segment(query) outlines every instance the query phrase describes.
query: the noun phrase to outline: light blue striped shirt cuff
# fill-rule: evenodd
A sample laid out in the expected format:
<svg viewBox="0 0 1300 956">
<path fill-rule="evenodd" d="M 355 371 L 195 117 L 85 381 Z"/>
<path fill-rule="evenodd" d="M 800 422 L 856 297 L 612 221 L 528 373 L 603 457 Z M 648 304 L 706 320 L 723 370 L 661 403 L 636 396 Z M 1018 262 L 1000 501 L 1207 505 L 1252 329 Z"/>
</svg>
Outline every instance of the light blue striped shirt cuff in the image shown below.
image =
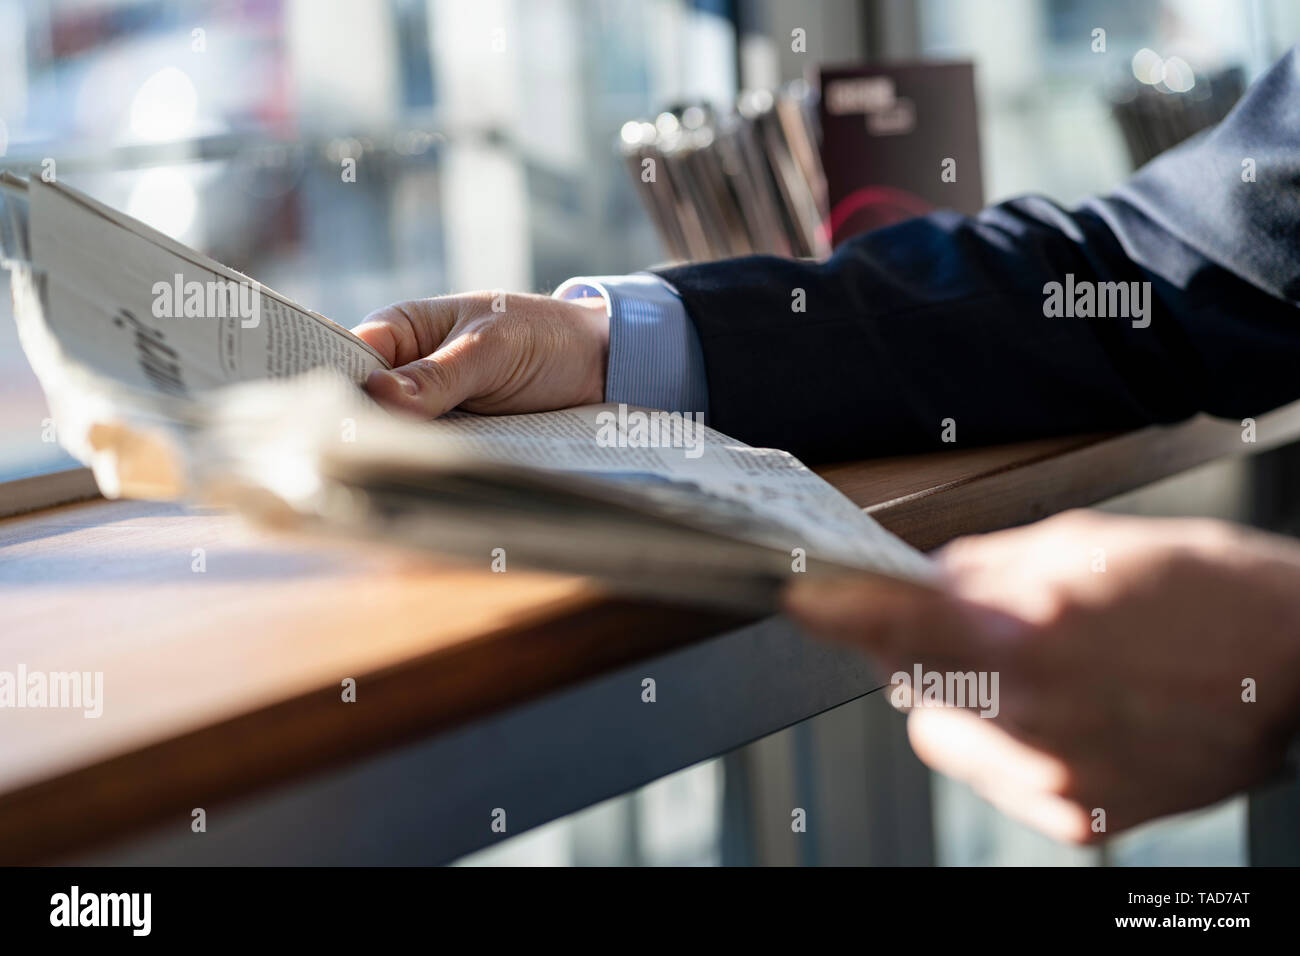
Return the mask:
<svg viewBox="0 0 1300 956">
<path fill-rule="evenodd" d="M 672 411 L 708 413 L 708 391 L 702 351 L 697 334 L 680 297 L 666 281 L 648 272 L 624 276 L 580 277 L 565 281 L 552 295 L 557 298 L 572 299 L 599 296 L 604 299 L 610 320 L 610 341 L 605 399 L 609 401 Z"/>
</svg>

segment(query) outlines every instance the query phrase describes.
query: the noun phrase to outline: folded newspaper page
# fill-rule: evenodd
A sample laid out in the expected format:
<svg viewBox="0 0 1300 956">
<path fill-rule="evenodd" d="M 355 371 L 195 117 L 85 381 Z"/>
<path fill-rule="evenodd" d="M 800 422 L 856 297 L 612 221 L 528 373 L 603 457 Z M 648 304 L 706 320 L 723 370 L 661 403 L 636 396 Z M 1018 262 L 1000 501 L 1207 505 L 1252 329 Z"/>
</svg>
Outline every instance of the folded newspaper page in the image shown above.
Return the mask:
<svg viewBox="0 0 1300 956">
<path fill-rule="evenodd" d="M 4 177 L 0 184 L 6 202 L 5 259 L 13 270 L 11 281 L 20 341 L 46 393 L 61 442 L 76 458 L 90 465 L 104 494 L 145 493 L 150 489 L 124 484 L 146 477 L 140 467 L 128 468 L 127 442 L 138 466 L 142 444 L 155 430 L 189 418 L 194 404 L 216 388 L 240 381 L 293 376 L 318 367 L 330 367 L 357 381 L 386 363 L 377 352 L 342 327 L 148 227 L 64 185 Z M 151 493 L 170 497 L 165 483 Z M 129 420 L 139 426 L 133 431 L 120 428 Z"/>
<path fill-rule="evenodd" d="M 307 376 L 290 382 L 251 384 L 225 390 L 212 406 L 190 466 L 211 496 L 271 524 L 307 518 L 315 526 L 382 538 L 487 563 L 596 575 L 618 590 L 758 609 L 769 607 L 792 573 L 870 571 L 898 578 L 925 580 L 931 571 L 928 559 L 889 533 L 787 452 L 746 446 L 683 415 L 610 403 L 536 414 L 488 417 L 459 413 L 425 424 L 390 416 L 335 376 Z M 313 408 L 309 425 L 294 409 Z M 641 439 L 657 431 L 660 440 L 650 446 Z"/>
<path fill-rule="evenodd" d="M 21 341 L 48 396 L 61 443 L 91 467 L 106 496 L 176 497 L 231 506 L 266 524 L 372 538 L 504 568 L 527 567 L 592 575 L 619 591 L 754 610 L 768 610 L 792 573 L 866 571 L 923 583 L 932 573 L 928 559 L 892 535 L 787 452 L 749 447 L 705 426 L 700 417 L 612 404 L 500 418 L 456 413 L 431 423 L 390 416 L 356 386 L 385 360 L 349 331 L 66 186 L 1 179 L 0 257 L 10 269 Z"/>
</svg>

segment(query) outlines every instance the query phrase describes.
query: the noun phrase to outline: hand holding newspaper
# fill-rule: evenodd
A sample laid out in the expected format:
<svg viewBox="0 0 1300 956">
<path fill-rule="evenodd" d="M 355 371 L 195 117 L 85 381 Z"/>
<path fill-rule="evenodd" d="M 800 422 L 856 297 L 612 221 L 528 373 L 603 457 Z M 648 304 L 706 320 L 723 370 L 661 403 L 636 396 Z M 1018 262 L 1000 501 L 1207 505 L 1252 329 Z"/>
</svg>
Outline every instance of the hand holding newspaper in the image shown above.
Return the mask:
<svg viewBox="0 0 1300 956">
<path fill-rule="evenodd" d="M 749 447 L 708 428 L 697 417 L 610 404 L 497 418 L 455 413 L 432 423 L 393 418 L 356 387 L 384 358 L 344 328 L 165 236 L 67 187 L 0 175 L 0 259 L 10 270 L 20 339 L 50 403 L 61 443 L 90 467 L 107 496 L 180 498 L 232 506 L 266 523 L 377 538 L 468 560 L 594 575 L 618 591 L 766 612 L 791 574 L 866 571 L 919 582 L 931 576 L 931 565 L 786 452 Z"/>
</svg>

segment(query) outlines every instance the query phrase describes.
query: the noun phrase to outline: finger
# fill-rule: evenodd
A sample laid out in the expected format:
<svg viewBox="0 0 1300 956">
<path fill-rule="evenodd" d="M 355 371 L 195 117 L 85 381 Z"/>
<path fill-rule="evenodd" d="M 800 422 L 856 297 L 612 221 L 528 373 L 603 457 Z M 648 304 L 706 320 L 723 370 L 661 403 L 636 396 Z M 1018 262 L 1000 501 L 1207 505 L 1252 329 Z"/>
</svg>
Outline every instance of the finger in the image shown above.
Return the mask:
<svg viewBox="0 0 1300 956">
<path fill-rule="evenodd" d="M 1026 825 L 1059 842 L 1082 845 L 1100 839 L 1105 833 L 1092 830 L 1093 818 L 1088 808 L 1064 797 L 1027 790 L 1015 790 L 1003 786 L 979 792 L 990 803 L 1008 817 Z"/>
<path fill-rule="evenodd" d="M 912 709 L 908 722 L 908 737 L 918 757 L 935 771 L 967 784 L 1005 814 L 1058 840 L 1081 844 L 1094 838 L 1089 811 L 1063 794 L 1074 788 L 1073 773 L 1062 760 L 1026 745 L 1003 731 L 994 720 L 982 718 L 969 711 L 944 708 Z"/>
<path fill-rule="evenodd" d="M 375 370 L 367 378 L 366 389 L 376 400 L 387 407 L 423 418 L 435 418 L 451 410 L 477 393 L 477 361 L 473 353 L 473 339 L 460 337 L 424 358 L 420 358 L 391 370 Z"/>
<path fill-rule="evenodd" d="M 996 723 L 965 710 L 932 708 L 912 710 L 908 719 L 908 735 L 916 755 L 932 769 L 968 785 L 1006 815 L 1059 840 L 1078 844 L 1092 839 L 1091 818 L 1085 808 L 1061 793 L 1073 787 L 1071 770 L 1061 760 L 1023 744 L 1001 730 Z"/>
<path fill-rule="evenodd" d="M 1131 533 L 1114 516 L 1080 510 L 1062 513 L 1034 524 L 990 533 L 957 538 L 931 555 L 951 579 L 958 581 L 982 579 L 995 581 L 1024 573 L 1016 569 L 1031 570 L 1035 578 L 1073 578 L 1090 572 L 1099 545 L 1114 551 L 1120 551 Z"/>
<path fill-rule="evenodd" d="M 1020 635 L 1021 622 L 1000 613 L 964 601 L 949 593 L 869 576 L 833 580 L 811 579 L 794 584 L 785 595 L 785 607 L 793 618 L 815 633 L 864 647 L 891 662 L 920 661 L 931 667 L 962 669 L 969 665 L 990 666 L 990 655 L 1003 649 L 1010 638 Z"/>
<path fill-rule="evenodd" d="M 449 296 L 399 302 L 373 312 L 351 331 L 376 350 L 393 366 L 405 365 L 432 353 L 440 346 L 455 323 L 459 310 L 456 297 Z"/>
<path fill-rule="evenodd" d="M 1067 765 L 1059 758 L 1032 747 L 1007 733 L 995 719 L 981 717 L 975 711 L 939 706 L 922 706 L 910 710 L 908 722 L 909 740 L 918 757 L 930 767 L 949 776 L 966 782 L 982 793 L 989 794 L 1000 788 L 1016 792 L 1062 793 L 1072 782 Z"/>
</svg>

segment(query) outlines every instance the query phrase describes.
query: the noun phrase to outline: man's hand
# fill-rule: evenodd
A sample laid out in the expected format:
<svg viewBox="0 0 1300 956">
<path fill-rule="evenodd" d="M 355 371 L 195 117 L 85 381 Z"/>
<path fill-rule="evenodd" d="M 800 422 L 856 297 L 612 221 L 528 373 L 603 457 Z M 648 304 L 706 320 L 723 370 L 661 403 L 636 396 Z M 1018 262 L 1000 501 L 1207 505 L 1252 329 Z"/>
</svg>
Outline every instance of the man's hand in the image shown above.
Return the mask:
<svg viewBox="0 0 1300 956">
<path fill-rule="evenodd" d="M 1164 814 L 1205 805 L 1264 780 L 1279 769 L 1300 720 L 1300 548 L 1291 542 L 1212 521 L 1131 519 L 1074 511 L 1022 529 L 957 540 L 938 554 L 947 582 L 941 595 L 865 581 L 805 582 L 792 588 L 786 599 L 792 615 L 812 631 L 865 647 L 895 672 L 936 671 L 999 673 L 999 712 L 990 719 L 973 710 L 913 704 L 908 734 L 918 755 L 931 767 L 969 783 L 1004 811 L 1060 839 L 1084 843 Z M 1096 828 L 1097 810 L 1105 811 L 1105 833 Z M 1242 700 L 1252 685 L 1256 702 Z"/>
<path fill-rule="evenodd" d="M 504 414 L 550 410 L 604 401 L 609 332 L 603 299 L 563 301 L 537 295 L 484 292 L 400 302 L 372 313 L 353 331 L 394 365 L 394 371 L 373 371 L 365 386 L 376 400 L 391 408 L 427 418 L 436 417 L 458 406 L 475 413 Z"/>
</svg>

